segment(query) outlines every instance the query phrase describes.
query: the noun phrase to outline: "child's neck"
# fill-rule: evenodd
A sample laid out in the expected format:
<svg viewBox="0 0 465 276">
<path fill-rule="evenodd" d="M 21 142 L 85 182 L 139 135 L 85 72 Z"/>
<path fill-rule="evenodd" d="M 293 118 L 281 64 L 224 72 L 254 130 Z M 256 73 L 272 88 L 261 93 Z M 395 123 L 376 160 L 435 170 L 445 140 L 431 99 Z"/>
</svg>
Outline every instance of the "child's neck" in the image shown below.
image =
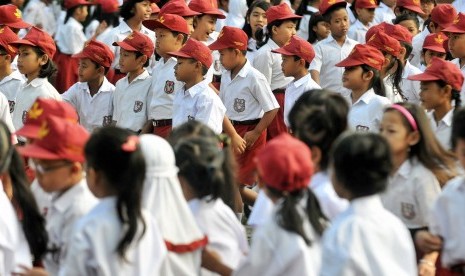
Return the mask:
<svg viewBox="0 0 465 276">
<path fill-rule="evenodd" d="M 360 20 L 359 20 L 362 24 L 363 25 L 367 27 L 369 27 L 370 23 L 371 22 L 364 22 Z"/>
<path fill-rule="evenodd" d="M 231 80 L 232 80 L 236 77 L 239 72 L 245 65 L 247 61 L 244 57 L 231 71 Z"/>
<path fill-rule="evenodd" d="M 135 18 L 134 16 L 126 21 L 127 25 L 132 29 L 130 30 L 136 31 L 140 31 L 142 27 L 142 22 L 136 19 Z"/>
<path fill-rule="evenodd" d="M 33 80 L 39 77 L 39 75 L 40 69 L 37 71 L 27 75 L 27 83 L 29 83 Z"/>
<path fill-rule="evenodd" d="M 5 68 L 0 68 L 0 80 L 2 80 L 6 77 L 10 75 L 10 74 L 14 71 L 12 70 L 10 65 L 6 65 L 8 66 L 5 66 Z"/>
<path fill-rule="evenodd" d="M 135 70 L 128 73 L 128 82 L 130 83 L 137 77 L 142 74 L 145 70 L 144 68 L 139 68 Z"/>
<path fill-rule="evenodd" d="M 205 79 L 203 77 L 202 75 L 196 75 L 198 76 L 194 76 L 191 80 L 187 80 L 185 83 L 185 90 L 187 90 L 191 88 Z"/>
<path fill-rule="evenodd" d="M 345 42 L 346 40 L 346 38 L 345 34 L 344 36 L 337 37 L 333 35 L 332 34 L 333 39 L 338 43 L 338 45 L 342 46 Z"/>
<path fill-rule="evenodd" d="M 408 159 L 408 150 L 403 151 L 403 152 L 395 154 L 392 155 L 393 163 L 392 175 L 396 173 L 404 162 Z"/>
<path fill-rule="evenodd" d="M 87 82 L 91 96 L 93 96 L 98 93 L 98 92 L 104 81 L 104 76 L 100 76 L 100 77 L 93 80 Z"/>
<path fill-rule="evenodd" d="M 446 114 L 452 109 L 452 106 L 450 102 L 445 103 L 434 108 L 434 110 L 433 115 L 436 122 L 438 122 L 443 119 Z"/>
<path fill-rule="evenodd" d="M 352 104 L 356 103 L 363 95 L 364 94 L 369 90 L 368 86 L 366 87 L 359 88 L 355 89 L 352 89 L 351 97 L 352 99 Z"/>
<path fill-rule="evenodd" d="M 309 74 L 308 70 L 306 68 L 302 68 L 304 69 L 298 70 L 298 72 L 293 76 L 294 78 L 294 82 L 299 80 Z"/>
</svg>

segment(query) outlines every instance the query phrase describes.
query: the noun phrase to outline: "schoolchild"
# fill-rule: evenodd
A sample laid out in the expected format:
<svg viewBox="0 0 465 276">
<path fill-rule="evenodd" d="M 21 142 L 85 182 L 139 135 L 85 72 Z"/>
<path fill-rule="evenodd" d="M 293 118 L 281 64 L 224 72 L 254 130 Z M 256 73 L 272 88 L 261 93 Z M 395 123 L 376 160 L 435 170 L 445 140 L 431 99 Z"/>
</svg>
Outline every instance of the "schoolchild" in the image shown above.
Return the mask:
<svg viewBox="0 0 465 276">
<path fill-rule="evenodd" d="M 257 0 L 252 3 L 249 8 L 246 15 L 246 21 L 242 30 L 246 33 L 249 38 L 248 43 L 247 54 L 246 56 L 249 62 L 253 63 L 254 58 L 258 51 L 257 42 L 256 34 L 259 30 L 264 28 L 267 24 L 266 11 L 272 6 L 267 1 L 263 0 Z"/>
<path fill-rule="evenodd" d="M 393 22 L 394 25 L 398 25 L 402 26 L 408 30 L 414 38 L 420 31 L 418 17 L 414 15 L 407 13 L 403 13 L 396 17 Z M 411 54 L 410 59 L 412 56 Z"/>
<path fill-rule="evenodd" d="M 441 32 L 437 33 L 434 33 L 427 36 L 426 37 L 423 44 L 421 54 L 421 61 L 422 59 L 421 66 L 418 68 L 424 72 L 431 64 L 433 57 L 440 58 L 438 59 L 446 60 L 448 49 L 447 50 L 448 38 L 446 35 Z"/>
<path fill-rule="evenodd" d="M 452 61 L 461 71 L 465 77 L 465 49 L 464 45 L 465 39 L 465 13 L 459 13 L 451 25 L 443 30 L 449 37 L 448 43 L 448 47 L 451 54 L 454 59 Z M 461 97 L 463 98 L 465 95 L 465 86 L 462 86 L 461 91 Z"/>
<path fill-rule="evenodd" d="M 424 15 L 424 13 L 422 9 L 421 8 L 420 1 L 412 0 L 396 0 L 396 5 L 394 9 L 394 13 L 398 16 L 404 13 L 415 15 L 415 16 Z"/>
<path fill-rule="evenodd" d="M 23 19 L 32 25 L 42 29 L 46 32 L 52 36 L 54 35 L 57 29 L 57 23 L 58 17 L 54 11 L 53 12 L 53 7 L 52 3 L 48 0 L 30 0 L 24 8 L 24 14 Z M 60 11 L 61 13 L 61 6 Z"/>
<path fill-rule="evenodd" d="M 311 27 L 309 23 L 312 18 L 315 14 L 319 12 L 319 9 L 320 1 L 312 0 L 303 0 L 300 4 L 295 13 L 302 16 L 302 18 L 299 23 L 296 29 L 297 29 L 297 35 L 302 38 L 306 40 L 310 39 L 309 38 L 309 34 L 311 31 Z"/>
<path fill-rule="evenodd" d="M 373 26 L 373 21 L 375 13 L 375 10 L 378 6 L 375 0 L 356 0 L 354 4 L 352 2 L 351 9 L 355 11 L 354 13 L 357 18 L 356 22 L 352 25 L 350 27 L 347 34 L 348 37 L 360 43 L 365 43 L 365 37 L 366 33 L 371 26 Z"/>
<path fill-rule="evenodd" d="M 380 24 L 384 22 L 389 23 L 391 23 L 393 19 L 394 20 L 396 16 L 394 12 L 394 8 L 396 7 L 396 0 L 384 0 L 380 1 L 379 5 L 380 6 L 375 9 L 375 13 L 374 24 Z"/>
<path fill-rule="evenodd" d="M 330 30 L 329 27 L 321 14 L 318 12 L 312 16 L 309 22 L 308 33 L 308 42 L 315 46 L 318 42 L 323 40 L 327 38 L 330 34 Z"/>
<path fill-rule="evenodd" d="M 180 16 L 184 18 L 187 23 L 188 29 L 188 35 L 192 34 L 194 30 L 194 24 L 193 26 L 194 17 L 200 15 L 200 13 L 192 10 L 189 8 L 185 1 L 181 1 L 177 0 L 179 1 L 168 1 L 160 10 L 159 16 L 161 16 L 165 14 L 172 14 Z"/>
<path fill-rule="evenodd" d="M 10 28 L 14 33 L 18 33 L 19 30 L 22 29 L 30 28 L 32 25 L 26 22 L 22 19 L 22 14 L 19 8 L 14 5 L 10 4 L 6 5 L 0 5 L 0 27 L 2 26 L 6 26 Z"/>
</svg>

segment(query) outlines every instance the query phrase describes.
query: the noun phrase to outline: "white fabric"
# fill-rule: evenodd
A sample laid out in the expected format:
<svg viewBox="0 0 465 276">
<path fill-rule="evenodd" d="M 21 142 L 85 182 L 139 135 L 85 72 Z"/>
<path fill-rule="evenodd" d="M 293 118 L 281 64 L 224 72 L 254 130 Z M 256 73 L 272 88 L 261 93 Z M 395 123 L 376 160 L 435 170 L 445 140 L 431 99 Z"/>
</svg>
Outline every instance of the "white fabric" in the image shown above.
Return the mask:
<svg viewBox="0 0 465 276">
<path fill-rule="evenodd" d="M 465 66 L 460 67 L 460 59 L 458 58 L 454 59 L 451 62 L 455 64 L 461 71 L 463 76 L 465 77 Z M 465 99 L 465 85 L 463 85 L 460 93 L 461 95 L 461 99 Z"/>
<path fill-rule="evenodd" d="M 104 80 L 96 95 L 91 96 L 87 82 L 78 82 L 69 88 L 66 92 L 62 94 L 63 99 L 71 104 L 76 110 L 79 116 L 79 123 L 90 132 L 94 131 L 97 128 L 111 124 L 113 111 L 113 93 L 115 90 L 115 86 L 113 85 L 104 76 Z"/>
<path fill-rule="evenodd" d="M 7 99 L 4 95 L 0 93 L 0 120 L 4 122 L 8 127 L 8 128 L 11 133 L 15 133 L 15 129 L 13 125 L 12 118 L 10 112 L 10 108 L 9 103 Z M 14 138 L 16 144 L 16 138 Z"/>
<path fill-rule="evenodd" d="M 463 0 L 454 0 L 452 3 L 452 4 L 457 11 L 458 14 L 460 12 L 464 13 L 465 11 L 465 1 Z"/>
<path fill-rule="evenodd" d="M 432 129 L 435 134 L 437 139 L 445 149 L 450 150 L 452 149 L 451 139 L 452 121 L 453 117 L 454 109 L 452 109 L 438 122 L 437 123 L 434 117 L 434 110 L 431 111 L 427 113 L 427 116 L 430 122 Z"/>
<path fill-rule="evenodd" d="M 85 31 L 85 35 L 87 39 L 91 39 L 92 37 L 95 33 L 97 29 L 100 24 L 100 22 L 98 20 L 94 19 L 86 26 Z"/>
<path fill-rule="evenodd" d="M 357 19 L 353 25 L 351 25 L 348 31 L 347 36 L 352 39 L 360 43 L 364 44 L 365 42 L 365 37 L 368 30 L 370 28 L 374 25 L 371 23 L 367 26 L 365 26 L 362 22 Z"/>
<path fill-rule="evenodd" d="M 43 215 L 41 216 L 46 217 L 46 215 L 51 206 L 52 198 L 52 194 L 50 193 L 45 192 L 39 184 L 37 179 L 38 178 L 34 179 L 30 187 L 32 193 L 35 199 L 38 206 L 39 212 Z M 32 160 L 28 162 L 30 162 L 33 160 L 29 159 L 30 160 Z"/>
<path fill-rule="evenodd" d="M 252 226 L 255 227 L 260 226 L 267 222 L 273 211 L 274 204 L 269 198 L 266 194 L 266 192 L 262 189 L 260 189 L 258 193 L 257 197 L 255 201 L 250 215 L 248 219 L 247 224 Z"/>
<path fill-rule="evenodd" d="M 70 240 L 69 253 L 63 265 L 60 270 L 60 275 L 99 275 L 103 276 L 118 275 L 160 275 L 160 269 L 166 255 L 166 249 L 156 222 L 144 209 L 142 213 L 145 223 L 145 234 L 140 238 L 142 231 L 142 223 L 138 220 L 138 227 L 136 235 L 133 241 L 124 254 L 128 261 L 123 261 L 115 250 L 122 236 L 122 227 L 116 209 L 116 197 L 106 197 L 101 200 L 99 204 L 89 212 L 86 216 L 79 220 L 72 234 L 72 239 Z"/>
<path fill-rule="evenodd" d="M 421 74 L 422 72 L 421 70 L 414 66 L 410 64 L 408 60 L 407 59 L 402 76 L 402 80 L 400 84 L 400 86 L 404 96 L 406 97 L 408 102 L 413 103 L 419 105 L 420 103 L 420 99 L 419 95 L 420 91 L 420 81 L 415 81 L 406 79 L 410 76 L 413 75 Z"/>
<path fill-rule="evenodd" d="M 25 80 L 23 76 L 19 71 L 15 70 L 14 70 L 10 75 L 5 77 L 1 80 L 0 81 L 0 92 L 4 94 L 6 97 L 10 106 L 10 113 L 12 113 L 14 109 L 15 102 L 19 89 L 20 91 L 25 82 Z"/>
<path fill-rule="evenodd" d="M 73 17 L 70 17 L 66 23 L 59 28 L 55 37 L 56 44 L 60 52 L 64 54 L 71 55 L 76 54 L 82 51 L 87 40 L 87 38 L 84 33 L 83 29 L 83 25 L 79 22 Z"/>
<path fill-rule="evenodd" d="M 409 60 L 412 65 L 416 67 L 420 67 L 421 63 L 421 55 L 423 47 L 424 39 L 425 41 L 426 36 L 430 34 L 428 28 L 424 28 L 423 31 L 422 31 L 413 37 L 412 44 L 413 49 Z"/>
<path fill-rule="evenodd" d="M 399 218 L 409 229 L 413 229 L 428 226 L 429 219 L 429 215 L 432 205 L 439 194 L 441 190 L 438 181 L 433 173 L 422 165 L 417 159 L 412 160 L 406 160 L 392 177 L 389 178 L 389 183 L 387 189 L 381 196 L 384 207 Z"/>
<path fill-rule="evenodd" d="M 226 18 L 224 24 L 226 26 L 241 28 L 244 26 L 245 21 L 245 17 L 248 9 L 247 2 L 246 0 L 229 0 L 228 7 L 229 14 L 226 14 Z"/>
<path fill-rule="evenodd" d="M 349 208 L 334 220 L 332 225 L 323 235 L 323 255 L 321 275 L 347 276 L 352 275 L 376 275 L 380 276 L 397 275 L 417 275 L 416 259 L 412 241 L 409 233 L 400 220 L 384 209 L 378 195 L 353 199 Z"/>
<path fill-rule="evenodd" d="M 382 2 L 381 1 L 379 5 L 375 10 L 375 16 L 373 22 L 376 25 L 381 23 L 384 22 L 391 24 L 392 24 L 393 18 L 394 20 L 396 16 L 393 10 Z"/>
<path fill-rule="evenodd" d="M 57 27 L 56 23 L 57 21 L 53 11 L 52 7 L 47 6 L 43 1 L 39 0 L 30 0 L 24 9 L 23 16 L 23 20 L 35 26 L 39 27 L 51 35 L 55 33 Z"/>
<path fill-rule="evenodd" d="M 299 28 L 297 32 L 297 35 L 302 38 L 306 40 L 308 40 L 309 34 L 309 22 L 311 18 L 311 15 L 309 14 L 304 14 L 301 19 L 300 21 Z M 307 6 L 307 10 L 308 12 L 312 12 L 313 14 L 318 12 L 320 11 L 316 8 L 312 6 Z"/>
<path fill-rule="evenodd" d="M 216 24 L 215 26 L 215 30 L 218 32 L 222 31 L 221 30 L 225 25 L 226 19 L 229 15 L 225 10 L 219 8 L 218 10 L 222 12 L 224 16 L 226 16 L 227 17 L 225 19 L 217 18 Z"/>
<path fill-rule="evenodd" d="M 253 64 L 254 59 L 258 52 L 257 45 L 257 43 L 255 39 L 251 38 L 249 38 L 248 43 L 248 49 L 246 55 L 247 60 L 252 64 Z"/>
<path fill-rule="evenodd" d="M 398 93 L 397 89 L 394 88 L 392 80 L 393 75 L 387 75 L 383 80 L 383 82 L 385 86 L 386 98 L 390 100 L 391 103 L 394 103 L 403 102 L 404 100 L 401 95 L 402 94 Z"/>
<path fill-rule="evenodd" d="M 317 198 L 320 204 L 322 211 L 329 220 L 334 220 L 337 216 L 348 208 L 349 202 L 345 199 L 339 197 L 336 193 L 329 177 L 326 172 L 317 172 L 312 176 L 311 181 L 309 186 Z"/>
<path fill-rule="evenodd" d="M 293 81 L 290 83 L 288 85 L 285 92 L 284 109 L 284 121 L 287 127 L 290 127 L 288 116 L 290 111 L 300 96 L 305 92 L 314 89 L 321 89 L 320 85 L 317 84 L 311 77 L 310 73 L 309 73 L 297 81 Z"/>
</svg>

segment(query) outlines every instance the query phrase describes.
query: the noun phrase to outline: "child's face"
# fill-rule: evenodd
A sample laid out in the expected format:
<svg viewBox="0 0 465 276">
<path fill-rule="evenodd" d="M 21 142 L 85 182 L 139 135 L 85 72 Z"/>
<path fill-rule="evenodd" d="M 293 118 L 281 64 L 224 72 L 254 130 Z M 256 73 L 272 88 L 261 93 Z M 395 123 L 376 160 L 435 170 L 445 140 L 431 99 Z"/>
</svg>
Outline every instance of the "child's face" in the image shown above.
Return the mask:
<svg viewBox="0 0 465 276">
<path fill-rule="evenodd" d="M 433 56 L 434 57 L 435 57 L 445 60 L 446 56 L 446 54 L 444 53 L 438 52 L 431 50 L 426 50 L 424 54 L 423 55 L 423 59 L 426 66 L 428 66 L 431 64 Z"/>
<path fill-rule="evenodd" d="M 278 27 L 274 26 L 272 30 L 272 38 L 275 43 L 279 46 L 281 47 L 285 45 L 286 43 L 290 41 L 291 37 L 296 34 L 296 26 L 295 22 L 289 20 L 284 22 Z"/>
<path fill-rule="evenodd" d="M 375 9 L 373 8 L 368 9 L 366 8 L 359 8 L 361 9 L 356 9 L 356 13 L 357 11 L 359 21 L 366 25 L 372 22 L 374 18 L 375 14 Z"/>
<path fill-rule="evenodd" d="M 414 144 L 414 133 L 409 131 L 405 125 L 401 113 L 393 110 L 385 111 L 380 124 L 380 133 L 389 143 L 392 155 L 405 154 L 408 150 L 410 146 Z"/>
<path fill-rule="evenodd" d="M 151 5 L 150 1 L 146 0 L 144 0 L 144 1 L 136 3 L 133 9 L 133 14 L 134 14 L 133 18 L 137 19 L 138 21 L 142 21 L 150 19 L 151 13 L 152 15 Z"/>
<path fill-rule="evenodd" d="M 400 25 L 404 27 L 414 36 L 419 33 L 419 29 L 418 28 L 413 20 L 406 20 L 399 22 L 399 26 Z"/>
<path fill-rule="evenodd" d="M 73 169 L 72 171 L 73 163 L 66 160 L 47 160 L 35 159 L 35 170 L 37 179 L 39 184 L 44 191 L 49 192 L 56 192 L 61 191 L 67 188 L 70 184 L 74 184 L 73 181 Z"/>
<path fill-rule="evenodd" d="M 282 61 L 281 68 L 283 72 L 284 76 L 288 77 L 290 76 L 294 76 L 296 75 L 296 71 L 300 68 L 299 64 L 299 60 L 296 61 L 294 57 L 295 56 L 292 56 L 282 55 Z"/>
<path fill-rule="evenodd" d="M 191 35 L 194 31 L 193 20 L 194 22 L 194 18 L 193 16 L 191 17 L 184 17 L 185 21 L 186 20 L 188 27 L 189 31 L 189 35 Z"/>
<path fill-rule="evenodd" d="M 449 36 L 448 44 L 449 48 L 449 50 L 454 58 L 464 58 L 465 56 L 465 34 L 453 33 L 452 32 Z"/>
<path fill-rule="evenodd" d="M 345 37 L 348 31 L 350 24 L 347 12 L 345 9 L 340 9 L 333 12 L 332 11 L 329 27 L 332 35 L 336 38 L 340 38 Z"/>
<path fill-rule="evenodd" d="M 32 75 L 37 74 L 40 72 L 41 66 L 45 64 L 45 62 L 43 62 L 43 58 L 39 57 L 31 46 L 20 46 L 19 48 L 18 63 L 18 70 L 23 74 L 28 75 Z"/>
<path fill-rule="evenodd" d="M 11 60 L 12 60 L 8 53 L 2 48 L 0 46 L 0 68 L 4 68 L 6 66 L 11 66 Z"/>
<path fill-rule="evenodd" d="M 459 139 L 456 139 L 455 153 L 463 169 L 464 167 L 465 169 L 465 139 L 461 138 L 457 138 Z"/>
<path fill-rule="evenodd" d="M 428 110 L 433 109 L 446 103 L 451 101 L 451 97 L 450 92 L 447 92 L 445 88 L 441 88 L 435 81 L 421 81 L 420 86 L 420 92 L 419 94 L 421 103 L 424 108 Z"/>
<path fill-rule="evenodd" d="M 209 38 L 210 34 L 214 32 L 216 28 L 216 24 L 217 18 L 218 17 L 206 14 L 196 19 L 196 25 L 193 33 L 191 34 L 195 37 L 200 41 L 207 41 Z"/>
<path fill-rule="evenodd" d="M 182 58 L 178 57 L 177 59 L 177 63 L 174 68 L 175 70 L 175 76 L 178 81 L 182 81 L 185 82 L 191 79 L 195 70 L 197 63 L 195 60 L 187 58 Z"/>
<path fill-rule="evenodd" d="M 359 66 L 354 66 L 350 67 L 346 67 L 343 74 L 342 78 L 343 86 L 348 89 L 352 90 L 356 90 L 360 88 L 362 85 L 363 69 Z"/>
<path fill-rule="evenodd" d="M 88 15 L 88 9 L 87 5 L 83 5 L 76 9 L 75 13 L 74 13 L 76 20 L 80 22 L 84 22 L 86 19 Z"/>
<path fill-rule="evenodd" d="M 267 23 L 266 12 L 262 9 L 258 7 L 255 7 L 252 11 L 248 19 L 247 20 L 249 23 L 251 27 L 252 31 L 252 35 L 254 35 L 258 28 L 263 28 Z"/>
<path fill-rule="evenodd" d="M 221 49 L 220 51 L 219 49 L 220 57 L 220 61 L 223 67 L 227 70 L 231 70 L 235 68 L 237 64 L 237 54 L 235 50 L 233 49 Z"/>
<path fill-rule="evenodd" d="M 430 15 L 432 10 L 435 6 L 435 5 L 434 1 L 421 1 L 421 7 L 422 11 L 426 14 L 421 18 L 428 18 Z"/>
<path fill-rule="evenodd" d="M 120 71 L 123 73 L 127 73 L 135 71 L 141 66 L 143 66 L 144 62 L 142 61 L 143 55 L 138 58 L 136 58 L 136 52 L 127 51 L 121 48 L 120 49 L 120 57 L 119 61 Z"/>
<path fill-rule="evenodd" d="M 94 62 L 93 62 L 88 58 L 83 58 L 79 60 L 78 75 L 80 83 L 81 82 L 88 82 L 100 77 L 100 72 L 99 74 L 98 68 Z"/>
<path fill-rule="evenodd" d="M 168 52 L 180 50 L 178 49 L 181 47 L 182 39 L 183 38 L 179 39 L 175 36 L 173 34 L 170 30 L 162 28 L 158 28 L 155 30 L 156 36 L 156 42 L 155 47 L 157 54 L 158 54 L 163 57 L 166 57 Z"/>
<path fill-rule="evenodd" d="M 317 25 L 312 27 L 313 31 L 316 33 L 317 37 L 318 40 L 322 40 L 326 38 L 330 35 L 330 30 L 329 25 L 328 23 L 324 21 L 321 21 L 317 23 Z"/>
</svg>

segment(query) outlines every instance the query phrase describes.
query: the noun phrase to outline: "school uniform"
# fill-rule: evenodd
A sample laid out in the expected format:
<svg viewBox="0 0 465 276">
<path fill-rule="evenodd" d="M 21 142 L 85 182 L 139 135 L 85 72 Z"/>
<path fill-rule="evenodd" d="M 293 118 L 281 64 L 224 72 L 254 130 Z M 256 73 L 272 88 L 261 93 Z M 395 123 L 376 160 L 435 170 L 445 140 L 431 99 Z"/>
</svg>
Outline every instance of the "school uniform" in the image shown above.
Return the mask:
<svg viewBox="0 0 465 276">
<path fill-rule="evenodd" d="M 410 64 L 408 60 L 407 59 L 402 76 L 402 80 L 400 84 L 402 91 L 403 95 L 406 97 L 408 102 L 411 103 L 419 105 L 420 103 L 420 95 L 419 97 L 420 89 L 420 83 L 419 81 L 415 81 L 409 80 L 407 78 L 412 75 L 422 74 L 422 71 L 416 67 Z"/>
<path fill-rule="evenodd" d="M 387 98 L 382 96 L 376 95 L 373 89 L 370 89 L 362 95 L 355 103 L 352 103 L 352 99 L 351 95 L 345 97 L 351 106 L 348 116 L 349 127 L 353 130 L 358 131 L 365 131 L 378 132 L 384 109 L 390 102 Z"/>
<path fill-rule="evenodd" d="M 342 86 L 342 76 L 345 68 L 335 66 L 335 64 L 343 60 L 348 57 L 354 47 L 358 42 L 347 37 L 341 48 L 331 35 L 315 45 L 315 57 L 310 66 L 309 70 L 315 70 L 319 72 L 320 76 L 320 87 L 345 95 L 349 94 L 350 91 Z"/>
<path fill-rule="evenodd" d="M 241 28 L 244 26 L 246 14 L 248 9 L 247 2 L 246 0 L 230 0 L 228 4 L 228 9 L 229 13 L 225 13 L 222 9 L 221 11 L 225 14 L 226 18 L 224 22 L 224 25 L 234 27 Z"/>
<path fill-rule="evenodd" d="M 8 127 L 8 128 L 11 133 L 15 133 L 15 129 L 13 124 L 12 119 L 10 112 L 10 107 L 6 97 L 2 94 L 0 92 L 0 120 L 4 122 Z M 17 140 L 15 135 L 13 135 L 13 141 L 16 145 L 17 141 Z"/>
<path fill-rule="evenodd" d="M 138 132 L 141 130 L 148 119 L 148 110 L 147 106 L 149 93 L 152 81 L 148 72 L 146 70 L 134 79 L 130 84 L 127 76 L 117 82 L 113 96 L 113 120 L 116 121 L 116 126 Z"/>
<path fill-rule="evenodd" d="M 427 29 L 429 28 L 424 28 L 421 32 L 414 36 L 412 42 L 412 50 L 411 55 L 409 59 L 410 64 L 414 66 L 418 67 L 422 65 L 421 56 L 423 48 L 423 44 L 425 39 L 430 33 L 431 32 Z"/>
<path fill-rule="evenodd" d="M 311 18 L 312 15 L 319 12 L 320 11 L 316 8 L 312 6 L 308 6 L 306 7 L 307 13 L 303 14 L 303 15 L 300 21 L 299 27 L 296 34 L 302 38 L 306 40 L 308 40 L 309 34 L 309 22 Z"/>
<path fill-rule="evenodd" d="M 18 92 L 16 98 L 15 107 L 12 116 L 13 124 L 16 129 L 20 129 L 23 125 L 26 119 L 28 110 L 32 105 L 37 98 L 50 98 L 58 100 L 61 100 L 61 97 L 55 88 L 48 82 L 47 78 L 36 78 L 28 83 L 24 83 L 22 87 Z"/>
<path fill-rule="evenodd" d="M 403 102 L 404 100 L 399 92 L 394 88 L 392 80 L 393 75 L 387 75 L 383 80 L 383 81 L 385 88 L 386 98 L 390 100 L 391 103 L 394 103 Z"/>
<path fill-rule="evenodd" d="M 324 233 L 322 243 L 322 268 L 319 275 L 417 275 L 417 268 L 413 243 L 407 230 L 400 220 L 384 208 L 378 195 L 373 195 L 352 200 L 349 208 L 335 219 L 329 229 Z"/>
<path fill-rule="evenodd" d="M 432 172 L 425 167 L 415 158 L 409 159 L 404 162 L 394 175 L 389 178 L 389 183 L 386 190 L 381 196 L 384 207 L 396 216 L 410 229 L 416 229 L 428 226 L 429 218 L 429 213 L 434 202 L 441 190 L 438 180 Z"/>
<path fill-rule="evenodd" d="M 346 210 L 349 206 L 349 202 L 345 199 L 339 197 L 336 193 L 330 179 L 329 175 L 325 172 L 320 171 L 313 175 L 309 186 L 317 198 L 320 204 L 322 211 L 327 218 L 332 221 L 341 213 Z"/>
<path fill-rule="evenodd" d="M 248 42 L 248 46 L 247 50 L 246 57 L 249 62 L 253 64 L 253 61 L 255 57 L 256 56 L 258 51 L 257 46 L 257 41 L 254 39 L 253 38 L 249 38 Z"/>
<path fill-rule="evenodd" d="M 227 71 L 223 73 L 219 95 L 226 108 L 226 115 L 232 122 L 235 129 L 239 135 L 244 136 L 246 132 L 253 130 L 266 112 L 279 108 L 279 105 L 272 93 L 266 77 L 256 69 L 247 61 L 243 67 L 237 74 L 234 79 L 231 79 L 231 72 Z M 264 130 L 253 146 L 247 149 L 243 154 L 236 156 L 239 167 L 239 181 L 243 184 L 252 184 L 255 182 L 254 171 L 255 166 L 253 162 L 256 152 L 263 147 L 266 141 L 266 133 Z"/>
<path fill-rule="evenodd" d="M 457 11 L 457 13 L 462 12 L 462 13 L 465 12 L 465 1 L 463 0 L 455 0 L 451 3 Z"/>
<path fill-rule="evenodd" d="M 57 19 L 55 15 L 51 6 L 47 5 L 41 0 L 30 0 L 25 7 L 23 13 L 23 20 L 29 23 L 34 26 L 40 26 L 46 32 L 51 35 L 55 34 L 57 27 Z"/>
<path fill-rule="evenodd" d="M 79 116 L 79 123 L 90 132 L 91 132 L 100 127 L 111 125 L 113 110 L 113 94 L 115 87 L 104 76 L 104 80 L 96 95 L 91 96 L 88 83 L 84 82 L 77 82 L 72 86 L 62 95 L 63 99 L 71 104 L 76 110 Z"/>
<path fill-rule="evenodd" d="M 256 227 L 261 226 L 266 223 L 269 218 L 273 212 L 274 204 L 263 189 L 259 190 L 251 212 L 248 219 L 247 224 L 255 228 Z"/>
<path fill-rule="evenodd" d="M 72 232 L 76 222 L 90 211 L 98 202 L 98 201 L 89 189 L 84 179 L 60 195 L 59 193 L 55 193 L 52 199 L 51 205 L 46 216 L 46 227 L 49 238 L 49 243 L 48 247 L 53 251 L 46 254 L 44 260 L 44 264 L 47 271 L 52 275 L 58 275 L 59 269 L 64 263 L 72 238 Z"/>
<path fill-rule="evenodd" d="M 8 100 L 10 112 L 12 114 L 15 106 L 16 95 L 17 97 L 18 92 L 22 87 L 24 85 L 25 81 L 24 77 L 19 71 L 15 70 L 9 75 L 0 80 L 0 92 L 4 94 Z"/>
<path fill-rule="evenodd" d="M 360 43 L 364 44 L 365 42 L 365 37 L 368 30 L 370 28 L 373 26 L 373 23 L 371 23 L 367 26 L 366 26 L 361 22 L 357 19 L 353 25 L 351 25 L 348 31 L 347 36 L 352 39 Z"/>
<path fill-rule="evenodd" d="M 39 213 L 45 218 L 47 214 L 50 209 L 51 203 L 53 198 L 53 194 L 45 192 L 41 186 L 39 184 L 37 179 L 34 179 L 31 184 L 30 188 L 38 207 Z M 32 163 L 32 160 L 30 159 Z"/>
<path fill-rule="evenodd" d="M 427 116 L 430 122 L 433 132 L 434 132 L 437 139 L 444 148 L 444 149 L 449 150 L 452 148 L 451 141 L 452 120 L 453 118 L 454 109 L 452 109 L 438 122 L 437 123 L 434 117 L 434 110 L 431 111 L 427 113 Z"/>
<path fill-rule="evenodd" d="M 185 91 L 185 86 L 176 92 L 173 104 L 173 129 L 188 121 L 193 120 L 199 121 L 210 127 L 216 134 L 220 134 L 222 131 L 222 126 L 226 109 L 221 100 L 213 89 L 209 85 L 209 81 L 203 80 Z"/>
<path fill-rule="evenodd" d="M 461 71 L 463 76 L 465 77 L 465 66 L 460 67 L 460 59 L 458 58 L 456 58 L 451 61 L 451 62 L 457 66 Z M 461 99 L 465 99 L 465 85 L 463 85 L 461 91 L 460 90 L 461 98 Z"/>
<path fill-rule="evenodd" d="M 79 220 L 73 232 L 70 241 L 68 255 L 65 261 L 60 268 L 60 275 L 99 275 L 103 276 L 118 275 L 160 275 L 160 269 L 166 255 L 166 248 L 155 221 L 144 209 L 142 213 L 145 224 L 145 232 L 142 231 L 143 224 L 139 221 L 136 235 L 125 253 L 126 261 L 121 259 L 116 250 L 116 248 L 123 234 L 123 227 L 118 216 L 116 204 L 116 197 L 105 197 L 85 216 Z"/>
<path fill-rule="evenodd" d="M 295 103 L 298 99 L 303 93 L 313 89 L 321 89 L 321 87 L 312 79 L 309 73 L 297 81 L 293 81 L 290 83 L 288 85 L 285 92 L 284 107 L 284 121 L 287 127 L 290 128 L 290 123 L 288 118 L 290 110 L 291 110 Z"/>
<path fill-rule="evenodd" d="M 385 22 L 391 24 L 396 17 L 396 16 L 393 10 L 385 4 L 382 2 L 380 2 L 379 7 L 375 9 L 375 16 L 373 21 L 374 25 L 381 24 L 379 23 Z"/>
</svg>

